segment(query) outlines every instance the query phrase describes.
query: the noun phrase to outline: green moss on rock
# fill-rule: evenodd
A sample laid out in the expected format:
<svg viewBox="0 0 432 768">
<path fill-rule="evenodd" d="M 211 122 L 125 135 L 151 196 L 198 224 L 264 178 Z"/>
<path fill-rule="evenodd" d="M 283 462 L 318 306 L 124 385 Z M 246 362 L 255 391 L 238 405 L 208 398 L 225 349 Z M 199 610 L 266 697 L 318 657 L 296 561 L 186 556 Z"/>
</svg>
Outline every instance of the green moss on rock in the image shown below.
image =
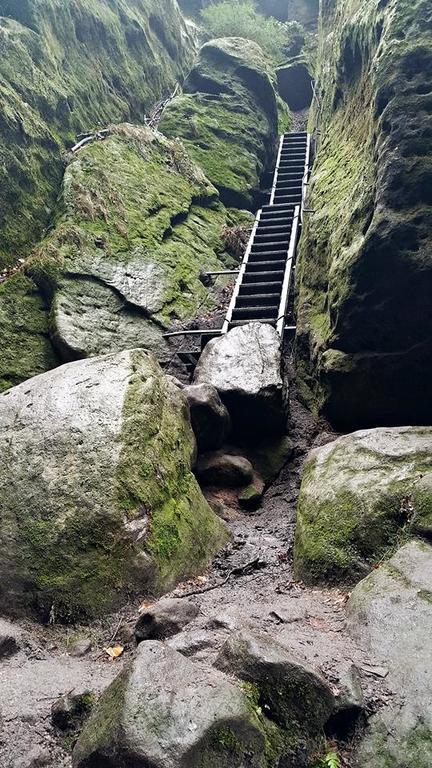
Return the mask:
<svg viewBox="0 0 432 768">
<path fill-rule="evenodd" d="M 340 0 L 323 4 L 318 70 L 320 140 L 312 181 L 309 207 L 300 250 L 298 316 L 298 353 L 303 398 L 342 430 L 372 426 L 431 422 L 432 408 L 424 383 L 432 370 L 432 351 L 429 328 L 432 275 L 427 255 L 430 251 L 430 190 L 432 145 L 428 133 L 432 49 L 425 16 L 425 0 L 382 3 L 375 1 Z M 416 296 L 414 312 L 411 296 Z"/>
<path fill-rule="evenodd" d="M 182 78 L 190 63 L 194 48 L 193 39 L 174 0 L 167 0 L 163 6 L 155 0 L 114 0 L 108 4 L 102 0 L 89 0 L 85 3 L 74 0 L 28 0 L 23 1 L 0 0 L 0 19 L 0 262 L 11 261 L 39 238 L 42 230 L 46 226 L 60 186 L 63 171 L 62 150 L 74 144 L 78 133 L 113 122 L 142 119 L 156 101 L 166 95 L 178 78 Z"/>
<path fill-rule="evenodd" d="M 139 346 L 151 349 L 161 361 L 171 357 L 172 353 L 162 336 L 163 331 L 176 319 L 184 321 L 215 305 L 215 299 L 199 278 L 201 271 L 221 269 L 233 260 L 225 250 L 222 234 L 233 217 L 219 202 L 217 192 L 178 141 L 169 141 L 143 127 L 124 125 L 112 128 L 109 138 L 85 148 L 72 159 L 66 170 L 53 228 L 35 252 L 27 265 L 28 271 L 51 303 L 51 330 L 56 344 L 66 360 Z"/>
<path fill-rule="evenodd" d="M 298 507 L 295 547 L 295 575 L 309 583 L 336 582 L 352 583 L 362 577 L 378 562 L 389 554 L 400 542 L 402 538 L 428 524 L 428 516 L 432 497 L 430 488 L 423 484 L 423 478 L 431 469 L 432 432 L 430 428 L 404 428 L 362 431 L 341 438 L 311 452 L 303 475 Z"/>
<path fill-rule="evenodd" d="M 211 41 L 202 47 L 196 64 L 183 85 L 185 93 L 172 101 L 164 112 L 161 123 L 161 130 L 168 136 L 181 138 L 193 157 L 219 191 L 223 202 L 229 205 L 252 208 L 254 194 L 258 189 L 262 173 L 274 159 L 278 122 L 276 97 L 263 52 L 256 43 L 238 38 L 224 38 Z"/>
<path fill-rule="evenodd" d="M 45 618 L 52 610 L 57 620 L 72 620 L 97 616 L 134 594 L 157 593 L 172 586 L 179 578 L 199 572 L 227 537 L 225 526 L 213 513 L 200 492 L 190 467 L 195 445 L 184 396 L 163 374 L 155 359 L 140 350 L 67 364 L 14 388 L 0 396 L 0 465 L 6 474 L 2 480 L 4 491 L 0 516 L 0 610 L 10 613 L 34 612 Z"/>
<path fill-rule="evenodd" d="M 0 285 L 0 391 L 10 388 L 24 380 L 56 366 L 58 360 L 49 338 L 49 327 L 48 310 L 33 281 L 18 272 Z"/>
</svg>

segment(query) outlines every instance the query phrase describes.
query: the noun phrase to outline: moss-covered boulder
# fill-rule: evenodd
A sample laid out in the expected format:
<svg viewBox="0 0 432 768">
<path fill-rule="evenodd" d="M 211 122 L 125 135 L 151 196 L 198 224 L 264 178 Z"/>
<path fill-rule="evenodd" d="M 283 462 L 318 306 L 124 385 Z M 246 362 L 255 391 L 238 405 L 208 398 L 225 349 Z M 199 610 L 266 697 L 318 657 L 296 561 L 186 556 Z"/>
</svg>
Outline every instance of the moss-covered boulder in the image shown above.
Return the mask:
<svg viewBox="0 0 432 768">
<path fill-rule="evenodd" d="M 59 362 L 49 337 L 49 325 L 48 310 L 34 282 L 22 274 L 18 272 L 0 284 L 0 391 L 7 389 L 26 379 L 55 367 Z"/>
<path fill-rule="evenodd" d="M 322 4 L 322 33 L 320 42 L 318 84 L 321 135 L 312 181 L 312 188 L 301 246 L 299 294 L 298 340 L 299 362 L 304 398 L 344 431 L 361 427 L 432 422 L 432 403 L 426 383 L 432 375 L 431 306 L 432 285 L 431 236 L 432 143 L 430 133 L 432 50 L 427 2 L 420 0 L 383 3 L 373 0 L 360 3 L 339 0 Z"/>
<path fill-rule="evenodd" d="M 180 391 L 165 377 L 154 358 L 141 349 L 64 365 L 0 394 L 0 469 L 2 492 L 0 515 L 0 613 L 34 612 L 45 618 L 51 611 L 57 620 L 87 619 L 115 606 L 131 595 L 163 591 L 182 577 L 199 571 L 227 537 L 225 527 L 206 504 L 190 468 L 195 446 L 186 400 Z"/>
<path fill-rule="evenodd" d="M 418 768 L 429 768 L 432 763 L 432 686 L 430 641 L 432 630 L 432 548 L 428 542 L 412 541 L 404 546 L 388 561 L 370 575 L 354 589 L 348 604 L 349 627 L 358 644 L 387 669 L 386 686 L 391 695 L 386 698 L 386 706 L 381 708 L 371 717 L 356 749 L 355 768 L 404 768 L 409 765 Z"/>
<path fill-rule="evenodd" d="M 295 575 L 307 582 L 354 582 L 363 576 L 396 546 L 401 536 L 430 530 L 432 526 L 432 427 L 406 427 L 402 428 L 366 430 L 342 437 L 311 452 L 305 466 L 299 499 L 295 545 Z"/>
<path fill-rule="evenodd" d="M 184 94 L 173 100 L 164 112 L 161 123 L 161 130 L 168 136 L 181 138 L 193 157 L 219 191 L 223 202 L 228 205 L 251 208 L 253 204 L 254 193 L 258 190 L 262 173 L 272 162 L 275 156 L 278 119 L 275 93 L 264 53 L 255 42 L 238 38 L 224 38 L 210 41 L 201 48 L 197 62 L 184 84 Z"/>
<path fill-rule="evenodd" d="M 0 248 L 0 263 L 12 260 L 37 239 L 49 219 L 49 210 L 55 202 L 63 174 L 62 150 L 75 144 L 77 133 L 124 120 L 142 120 L 153 104 L 169 92 L 190 66 L 194 49 L 193 40 L 174 0 L 166 0 L 163 5 L 156 0 L 90 0 L 0 0 Z"/>
<path fill-rule="evenodd" d="M 51 306 L 50 327 L 53 340 L 63 359 L 68 360 L 140 346 L 150 350 L 161 360 L 171 357 L 172 351 L 162 337 L 164 330 L 176 319 L 189 319 L 214 305 L 214 300 L 199 278 L 202 270 L 217 270 L 234 263 L 225 251 L 222 233 L 232 218 L 219 202 L 217 192 L 178 141 L 170 141 L 144 127 L 123 125 L 114 127 L 106 140 L 89 145 L 75 155 L 66 169 L 53 228 L 37 248 L 26 267 Z"/>
<path fill-rule="evenodd" d="M 145 768 L 246 768 L 307 768 L 306 756 L 293 734 L 266 718 L 254 685 L 233 680 L 221 672 L 198 661 L 193 661 L 161 642 L 149 640 L 140 644 L 136 656 L 103 694 L 93 714 L 84 727 L 73 752 L 73 768 L 99 768 L 103 766 L 133 766 Z"/>
</svg>

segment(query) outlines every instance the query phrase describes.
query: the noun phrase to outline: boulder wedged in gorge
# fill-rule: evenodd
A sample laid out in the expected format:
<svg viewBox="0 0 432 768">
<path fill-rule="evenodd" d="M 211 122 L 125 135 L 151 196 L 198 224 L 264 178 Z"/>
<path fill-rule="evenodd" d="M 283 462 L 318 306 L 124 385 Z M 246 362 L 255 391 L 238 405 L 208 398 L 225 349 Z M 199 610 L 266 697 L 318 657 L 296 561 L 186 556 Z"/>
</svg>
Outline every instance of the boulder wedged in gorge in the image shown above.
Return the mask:
<svg viewBox="0 0 432 768">
<path fill-rule="evenodd" d="M 268 324 L 251 323 L 231 330 L 225 335 L 211 340 L 206 346 L 201 356 L 194 375 L 194 382 L 210 384 L 217 389 L 231 416 L 234 434 L 243 437 L 254 436 L 254 440 L 270 436 L 282 435 L 286 432 L 287 412 L 287 389 L 281 374 L 281 340 L 276 330 Z"/>
<path fill-rule="evenodd" d="M 427 386 L 432 374 L 432 301 L 431 232 L 432 146 L 429 133 L 432 50 L 427 4 L 422 0 L 382 3 L 372 0 L 356 5 L 339 0 L 322 5 L 322 31 L 318 60 L 317 92 L 320 105 L 320 140 L 313 170 L 311 190 L 300 249 L 297 339 L 302 398 L 343 431 L 376 426 L 432 423 L 432 403 Z"/>
<path fill-rule="evenodd" d="M 402 530 L 412 535 L 430 530 L 432 523 L 432 427 L 407 427 L 365 430 L 341 437 L 311 452 L 305 465 L 298 505 L 294 559 L 296 576 L 307 582 L 353 582 L 360 579 L 396 545 Z"/>
<path fill-rule="evenodd" d="M 161 334 L 175 319 L 186 320 L 197 314 L 199 307 L 212 307 L 215 301 L 199 279 L 200 269 L 217 270 L 230 263 L 222 238 L 222 232 L 229 223 L 228 211 L 218 202 L 217 191 L 193 162 L 179 142 L 168 140 L 145 127 L 123 125 L 112 127 L 109 137 L 84 148 L 72 159 L 66 169 L 54 227 L 35 250 L 26 267 L 50 305 L 50 331 L 53 342 L 65 361 L 138 347 L 149 349 L 161 362 L 173 356 Z"/>
<path fill-rule="evenodd" d="M 103 694 L 93 714 L 84 727 L 73 752 L 73 768 L 96 768 L 103 765 L 116 767 L 126 765 L 148 768 L 241 768 L 246 765 L 250 768 L 307 768 L 307 755 L 297 733 L 289 728 L 285 730 L 264 715 L 260 704 L 258 687 L 237 681 L 198 661 L 193 661 L 161 642 L 147 641 L 140 644 L 136 656 Z"/>
<path fill-rule="evenodd" d="M 428 768 L 432 763 L 432 684 L 431 661 L 432 605 L 432 546 L 428 543 L 414 540 L 404 546 L 389 560 L 371 574 L 354 589 L 348 604 L 349 627 L 356 641 L 387 669 L 386 685 L 390 692 L 386 705 L 371 716 L 356 752 L 355 768 L 401 768 L 405 766 Z"/>
<path fill-rule="evenodd" d="M 252 41 L 238 38 L 222 38 L 210 41 L 201 48 L 197 62 L 185 81 L 183 94 L 174 99 L 167 107 L 162 117 L 160 130 L 169 136 L 181 138 L 193 158 L 202 168 L 209 179 L 218 189 L 224 204 L 249 209 L 253 206 L 254 194 L 259 191 L 261 173 L 273 162 L 275 156 L 278 120 L 275 91 L 271 81 L 264 54 L 260 47 Z"/>
<path fill-rule="evenodd" d="M 0 467 L 2 491 L 0 518 L 0 612 L 16 614 L 32 612 L 46 619 L 51 610 L 58 621 L 93 617 L 121 603 L 129 596 L 166 590 L 183 576 L 200 571 L 227 538 L 226 529 L 204 500 L 190 467 L 196 448 L 185 397 L 164 375 L 153 357 L 140 349 L 71 363 L 39 376 L 0 395 Z"/>
<path fill-rule="evenodd" d="M 173 0 L 113 0 L 108 4 L 103 0 L 91 0 L 87 2 L 55 0 L 0 0 L 0 40 L 2 52 L 0 64 L 0 112 L 2 116 L 0 129 L 0 266 L 3 260 L 12 261 L 37 240 L 48 223 L 59 190 L 64 166 L 61 151 L 74 145 L 77 134 L 95 127 L 103 127 L 108 123 L 129 120 L 141 122 L 155 102 L 167 95 L 191 67 L 195 46 L 194 37 Z"/>
</svg>

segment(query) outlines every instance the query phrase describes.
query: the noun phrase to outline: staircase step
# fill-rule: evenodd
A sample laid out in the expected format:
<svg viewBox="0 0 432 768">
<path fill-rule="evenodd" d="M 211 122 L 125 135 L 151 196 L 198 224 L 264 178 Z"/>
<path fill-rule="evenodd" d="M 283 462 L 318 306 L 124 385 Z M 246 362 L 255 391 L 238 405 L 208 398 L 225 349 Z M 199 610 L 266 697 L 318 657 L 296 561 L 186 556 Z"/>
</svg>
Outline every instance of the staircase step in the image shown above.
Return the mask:
<svg viewBox="0 0 432 768">
<path fill-rule="evenodd" d="M 256 319 L 235 320 L 230 322 L 229 329 L 245 325 L 249 322 L 253 322 L 254 321 L 275 326 L 278 319 L 271 318 L 267 318 L 263 317 L 262 318 Z"/>
<path fill-rule="evenodd" d="M 235 308 L 241 307 L 258 306 L 265 306 L 278 308 L 280 301 L 280 290 L 279 293 L 271 294 L 254 294 L 238 295 Z"/>
<path fill-rule="evenodd" d="M 281 269 L 269 272 L 268 270 L 254 271 L 245 272 L 243 279 L 243 285 L 250 284 L 255 284 L 258 282 L 268 283 L 269 282 L 273 282 L 278 279 L 278 280 L 282 281 L 285 273 L 285 271 L 282 267 Z"/>
<path fill-rule="evenodd" d="M 260 261 L 248 262 L 246 269 L 246 273 L 249 274 L 254 272 L 258 272 L 267 271 L 268 273 L 273 275 L 274 272 L 283 272 L 285 267 L 286 259 L 279 260 L 274 260 L 270 261 L 268 260 L 264 261 Z"/>
<path fill-rule="evenodd" d="M 262 293 L 265 291 L 269 293 L 280 292 L 281 288 L 281 281 L 277 281 L 275 282 L 255 282 L 247 283 L 243 282 L 240 287 L 239 296 L 247 295 L 251 295 L 255 293 Z"/>
<path fill-rule="evenodd" d="M 278 256 L 283 259 L 286 255 L 287 249 L 261 250 L 254 250 L 254 247 L 251 251 L 250 256 L 255 256 L 263 258 L 269 256 Z"/>
<path fill-rule="evenodd" d="M 232 316 L 232 321 L 243 318 L 258 319 L 261 317 L 265 317 L 271 319 L 277 319 L 278 308 L 277 306 L 274 310 L 266 306 L 254 306 L 256 307 L 239 308 L 234 309 Z"/>
</svg>

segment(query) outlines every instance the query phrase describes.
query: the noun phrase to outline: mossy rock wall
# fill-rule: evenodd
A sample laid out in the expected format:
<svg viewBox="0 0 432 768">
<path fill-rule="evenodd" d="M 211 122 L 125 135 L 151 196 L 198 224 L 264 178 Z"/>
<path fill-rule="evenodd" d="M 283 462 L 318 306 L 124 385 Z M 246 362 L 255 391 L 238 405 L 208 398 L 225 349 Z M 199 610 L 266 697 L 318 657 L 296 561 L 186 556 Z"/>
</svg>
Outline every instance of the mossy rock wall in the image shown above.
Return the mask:
<svg viewBox="0 0 432 768">
<path fill-rule="evenodd" d="M 37 240 L 46 225 L 60 186 L 63 171 L 62 150 L 75 144 L 77 133 L 130 119 L 141 121 L 155 102 L 169 93 L 177 79 L 182 79 L 193 59 L 194 43 L 175 0 L 167 0 L 162 4 L 154 0 L 60 0 L 0 0 L 0 263 L 11 262 Z"/>
<path fill-rule="evenodd" d="M 196 449 L 186 401 L 182 393 L 164 376 L 155 359 L 140 349 L 64 365 L 0 394 L 0 467 L 2 494 L 0 513 L 0 612 L 19 615 L 33 613 L 46 619 L 51 611 L 57 620 L 86 619 L 103 614 L 134 595 L 155 594 L 169 589 L 181 578 L 200 571 L 227 537 L 225 528 L 204 500 L 190 467 Z"/>
<path fill-rule="evenodd" d="M 33 281 L 20 272 L 12 276 L 0 285 L 0 391 L 10 388 L 24 380 L 55 367 L 58 363 L 58 357 L 51 342 L 49 334 L 49 315 L 47 306 Z"/>
<path fill-rule="evenodd" d="M 321 131 L 308 208 L 314 211 L 306 216 L 298 275 L 298 358 L 303 398 L 337 427 L 346 430 L 367 426 L 432 423 L 432 403 L 425 385 L 432 372 L 431 320 L 432 270 L 430 260 L 432 212 L 432 146 L 430 130 L 432 67 L 429 8 L 426 0 L 394 0 L 390 2 L 341 0 L 322 4 L 318 86 L 320 112 L 315 115 Z"/>
<path fill-rule="evenodd" d="M 253 208 L 255 196 L 258 192 L 263 171 L 270 167 L 275 158 L 278 127 L 278 116 L 275 91 L 271 79 L 272 73 L 266 62 L 264 53 L 256 43 L 238 38 L 225 38 L 211 41 L 201 48 L 197 62 L 185 81 L 183 94 L 172 101 L 164 112 L 160 128 L 170 138 L 180 137 L 192 156 L 219 191 L 222 201 L 227 205 L 242 208 Z"/>
<path fill-rule="evenodd" d="M 311 452 L 305 466 L 299 498 L 295 544 L 295 575 L 308 583 L 353 583 L 367 574 L 379 562 L 394 551 L 401 540 L 420 533 L 429 537 L 432 530 L 432 427 L 405 427 L 364 430 L 340 438 Z"/>
<path fill-rule="evenodd" d="M 109 137 L 84 148 L 74 156 L 66 170 L 52 230 L 43 240 L 26 265 L 27 272 L 35 280 L 50 307 L 50 330 L 55 345 L 64 360 L 68 360 L 141 346 L 152 351 L 162 361 L 174 354 L 162 337 L 164 331 L 175 319 L 186 320 L 213 307 L 214 299 L 199 279 L 201 270 L 219 270 L 234 263 L 225 251 L 222 236 L 223 228 L 232 221 L 229 212 L 220 204 L 217 192 L 190 158 L 179 141 L 169 141 L 145 128 L 128 125 L 114 126 Z"/>
</svg>

